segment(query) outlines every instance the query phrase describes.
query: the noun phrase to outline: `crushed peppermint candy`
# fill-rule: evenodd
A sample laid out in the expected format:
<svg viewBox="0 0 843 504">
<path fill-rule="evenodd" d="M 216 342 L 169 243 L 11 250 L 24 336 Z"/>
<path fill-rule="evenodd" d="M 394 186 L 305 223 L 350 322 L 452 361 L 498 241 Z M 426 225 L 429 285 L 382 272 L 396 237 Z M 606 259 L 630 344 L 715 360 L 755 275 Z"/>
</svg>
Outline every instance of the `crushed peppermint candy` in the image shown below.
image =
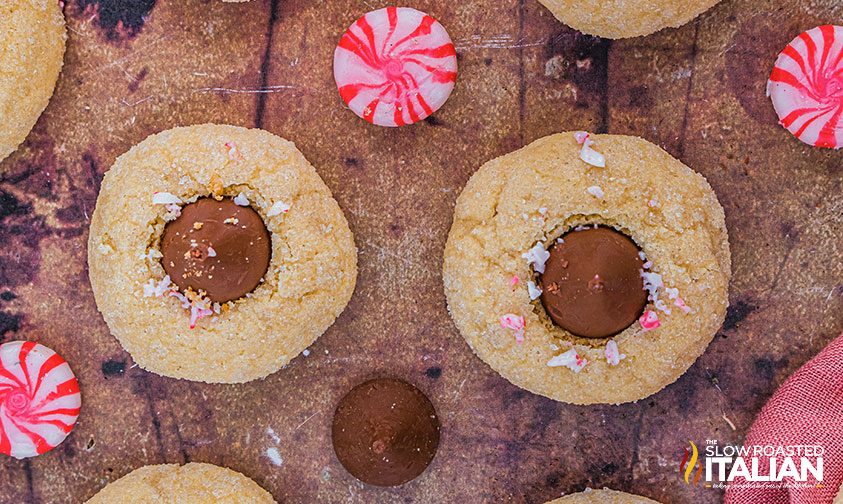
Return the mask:
<svg viewBox="0 0 843 504">
<path fill-rule="evenodd" d="M 592 166 L 603 168 L 606 166 L 606 160 L 603 155 L 592 148 L 594 142 L 588 132 L 580 131 L 573 134 L 578 144 L 582 145 L 579 156 L 581 160 Z"/>
<path fill-rule="evenodd" d="M 170 290 L 172 283 L 170 276 L 168 275 L 161 280 L 157 282 L 153 279 L 149 279 L 147 283 L 143 285 L 144 297 L 161 297 Z"/>
<path fill-rule="evenodd" d="M 208 308 L 206 301 L 198 300 L 192 301 L 186 296 L 175 289 L 169 276 L 165 276 L 163 279 L 157 282 L 152 278 L 143 286 L 144 292 L 144 297 L 161 297 L 165 295 L 176 298 L 179 301 L 182 308 L 190 310 L 190 329 L 194 329 L 198 321 L 207 316 L 214 314 L 219 315 L 222 311 L 219 303 L 213 303 L 212 308 Z"/>
<path fill-rule="evenodd" d="M 605 352 L 605 356 L 608 363 L 612 366 L 617 366 L 621 361 L 627 357 L 625 354 L 621 354 L 618 347 L 617 343 L 613 340 L 609 340 L 606 345 Z"/>
<path fill-rule="evenodd" d="M 692 310 L 687 305 L 681 296 L 679 296 L 679 290 L 676 288 L 666 288 L 664 292 L 668 295 L 669 299 L 674 301 L 674 305 L 681 309 L 684 313 L 688 313 Z"/>
<path fill-rule="evenodd" d="M 248 199 L 244 193 L 240 192 L 233 200 L 233 201 L 236 205 L 245 207 L 250 205 L 248 204 L 250 204 Z"/>
<path fill-rule="evenodd" d="M 604 193 L 601 187 L 594 185 L 596 186 L 591 186 L 587 188 L 587 192 L 596 198 L 601 199 L 605 198 L 604 197 Z"/>
<path fill-rule="evenodd" d="M 191 304 L 191 312 L 189 324 L 190 329 L 194 329 L 196 326 L 198 321 L 207 316 L 211 315 L 213 312 L 202 304 L 201 304 L 195 302 Z"/>
<path fill-rule="evenodd" d="M 171 193 L 167 192 L 155 192 L 152 197 L 152 204 L 171 205 L 180 205 L 184 202 L 177 196 Z"/>
<path fill-rule="evenodd" d="M 500 325 L 503 329 L 507 329 L 515 331 L 514 335 L 518 344 L 524 343 L 525 325 L 525 321 L 524 317 L 513 314 L 506 314 L 500 318 Z"/>
<path fill-rule="evenodd" d="M 229 159 L 233 161 L 242 160 L 243 158 L 236 143 L 232 142 L 226 142 L 225 145 Z"/>
<path fill-rule="evenodd" d="M 538 242 L 527 252 L 521 256 L 528 261 L 528 266 L 531 265 L 537 273 L 544 273 L 545 269 L 545 262 L 549 259 L 550 255 L 541 242 Z"/>
<path fill-rule="evenodd" d="M 691 309 L 679 295 L 679 290 L 676 288 L 670 288 L 665 286 L 662 276 L 658 273 L 641 270 L 641 274 L 644 284 L 644 289 L 648 291 L 648 299 L 653 302 L 656 309 L 669 315 L 672 313 L 671 309 L 665 301 L 659 298 L 659 292 L 660 288 L 673 302 L 673 305 L 679 308 L 685 313 L 690 313 Z M 652 262 L 648 260 L 642 265 L 645 270 L 652 267 Z M 646 257 L 641 253 L 642 261 Z"/>
<path fill-rule="evenodd" d="M 164 220 L 172 220 L 179 217 L 181 214 L 181 206 L 177 204 L 168 204 L 164 206 L 167 211 L 167 213 Z"/>
<path fill-rule="evenodd" d="M 654 301 L 658 300 L 658 289 L 663 288 L 664 284 L 661 275 L 657 273 L 641 270 L 640 273 L 643 280 L 644 289 L 648 291 L 650 301 Z"/>
<path fill-rule="evenodd" d="M 550 367 L 566 367 L 578 374 L 588 363 L 587 358 L 579 355 L 575 348 L 571 348 L 566 352 L 552 358 L 546 365 Z"/>
<path fill-rule="evenodd" d="M 651 208 L 655 208 L 659 207 L 659 203 L 657 199 L 653 198 L 648 201 L 648 206 Z"/>
<path fill-rule="evenodd" d="M 207 256 L 210 257 L 216 257 L 217 255 L 217 253 L 213 247 L 209 246 L 208 247 L 207 252 Z"/>
<path fill-rule="evenodd" d="M 639 319 L 639 323 L 641 324 L 642 328 L 645 332 L 659 328 L 661 324 L 659 320 L 658 315 L 653 310 L 648 310 L 643 313 Z"/>
<path fill-rule="evenodd" d="M 509 284 L 511 289 L 514 290 L 519 282 L 520 282 L 520 277 L 519 279 L 518 275 L 512 275 L 514 276 L 510 279 Z"/>
<path fill-rule="evenodd" d="M 528 291 L 531 301 L 539 298 L 542 294 L 542 289 L 536 285 L 533 281 L 527 281 L 527 287 Z"/>
<path fill-rule="evenodd" d="M 272 205 L 267 213 L 267 217 L 271 217 L 279 215 L 283 213 L 287 213 L 290 209 L 290 205 L 287 204 L 281 201 L 277 201 Z"/>
<path fill-rule="evenodd" d="M 657 299 L 654 303 L 654 307 L 658 310 L 663 312 L 669 315 L 671 314 L 671 310 L 667 305 L 664 300 L 660 299 Z"/>
<path fill-rule="evenodd" d="M 191 306 L 191 302 L 187 298 L 186 296 L 175 290 L 169 291 L 169 296 L 174 297 L 180 301 L 183 308 L 187 309 Z"/>
</svg>

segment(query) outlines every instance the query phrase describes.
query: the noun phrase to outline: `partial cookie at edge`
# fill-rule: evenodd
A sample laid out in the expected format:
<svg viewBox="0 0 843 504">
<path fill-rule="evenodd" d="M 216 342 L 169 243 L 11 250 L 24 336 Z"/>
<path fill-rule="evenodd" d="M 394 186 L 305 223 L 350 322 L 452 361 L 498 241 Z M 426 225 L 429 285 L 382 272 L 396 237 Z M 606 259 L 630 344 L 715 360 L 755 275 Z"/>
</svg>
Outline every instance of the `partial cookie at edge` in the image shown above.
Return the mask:
<svg viewBox="0 0 843 504">
<path fill-rule="evenodd" d="M 717 4 L 720 0 L 596 0 L 538 0 L 550 10 L 559 21 L 585 33 L 611 39 L 618 39 L 648 35 L 665 28 L 682 26 Z"/>
<path fill-rule="evenodd" d="M 233 470 L 206 463 L 190 463 L 181 467 L 175 464 L 154 465 L 142 467 L 109 484 L 90 499 L 85 504 L 106 504 L 119 502 L 126 504 L 151 504 L 161 502 L 176 502 L 187 504 L 276 504 L 270 494 L 251 479 Z"/>
<path fill-rule="evenodd" d="M 0 161 L 16 150 L 32 129 L 51 98 L 63 64 L 66 36 L 65 21 L 58 2 L 53 0 L 7 0 L 5 6 L 0 8 L 0 47 L 6 48 L 0 60 L 0 123 L 4 124 L 0 132 Z"/>
<path fill-rule="evenodd" d="M 547 504 L 659 504 L 658 502 L 641 496 L 607 489 L 599 490 L 586 489 L 585 491 L 560 498 L 546 503 Z"/>
</svg>

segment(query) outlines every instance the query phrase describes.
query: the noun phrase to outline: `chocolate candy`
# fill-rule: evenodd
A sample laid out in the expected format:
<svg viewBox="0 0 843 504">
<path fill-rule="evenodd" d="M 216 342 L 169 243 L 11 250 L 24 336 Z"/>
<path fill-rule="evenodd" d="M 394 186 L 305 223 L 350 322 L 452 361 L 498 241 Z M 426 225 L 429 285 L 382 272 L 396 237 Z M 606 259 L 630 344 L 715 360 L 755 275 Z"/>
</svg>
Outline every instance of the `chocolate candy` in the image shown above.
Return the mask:
<svg viewBox="0 0 843 504">
<path fill-rule="evenodd" d="M 431 462 L 438 447 L 440 433 L 439 422 L 432 404 L 426 396 L 414 386 L 398 379 L 384 378 L 371 380 L 356 386 L 340 401 L 334 416 L 332 430 L 333 446 L 338 458 L 344 467 L 354 476 L 365 483 L 380 486 L 398 486 L 419 476 Z"/>
<path fill-rule="evenodd" d="M 267 272 L 271 256 L 271 238 L 261 216 L 249 206 L 239 206 L 230 199 L 203 198 L 185 206 L 178 218 L 166 225 L 161 240 L 162 264 L 166 272 L 183 293 L 188 289 L 206 296 L 213 302 L 221 303 L 238 299 L 254 290 Z"/>
<path fill-rule="evenodd" d="M 539 281 L 542 289 L 541 301 L 546 311 L 556 325 L 577 336 L 589 338 L 605 338 L 615 335 L 630 326 L 641 314 L 647 302 L 647 293 L 644 289 L 641 273 L 643 264 L 638 247 L 628 236 L 609 228 L 600 227 L 577 231 L 573 231 L 563 236 L 563 242 L 555 244 L 550 250 L 550 255 Z"/>
</svg>

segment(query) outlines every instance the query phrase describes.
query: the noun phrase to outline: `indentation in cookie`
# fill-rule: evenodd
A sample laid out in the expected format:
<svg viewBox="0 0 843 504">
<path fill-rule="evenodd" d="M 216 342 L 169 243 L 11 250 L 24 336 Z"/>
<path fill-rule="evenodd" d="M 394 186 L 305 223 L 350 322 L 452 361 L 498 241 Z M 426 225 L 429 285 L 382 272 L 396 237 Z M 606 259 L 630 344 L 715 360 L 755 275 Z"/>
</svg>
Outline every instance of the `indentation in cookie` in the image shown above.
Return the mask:
<svg viewBox="0 0 843 504">
<path fill-rule="evenodd" d="M 212 303 L 224 303 L 239 299 L 253 291 L 262 281 L 268 269 L 272 255 L 270 234 L 260 214 L 250 207 L 248 200 L 242 193 L 234 198 L 202 198 L 183 207 L 178 218 L 166 225 L 161 239 L 162 267 L 183 294 L 189 290 L 209 298 Z"/>
<path fill-rule="evenodd" d="M 531 286 L 531 298 L 539 296 L 545 310 L 555 324 L 577 336 L 589 338 L 608 338 L 621 332 L 634 323 L 641 315 L 647 302 L 647 292 L 644 285 L 644 259 L 638 246 L 626 235 L 608 227 L 597 227 L 570 231 L 558 239 L 550 246 L 548 258 L 539 277 L 539 287 Z"/>
<path fill-rule="evenodd" d="M 155 5 L 156 0 L 76 0 L 78 12 L 80 16 L 96 15 L 97 23 L 102 30 L 107 40 L 115 42 L 133 38 L 141 31 L 149 14 Z"/>
</svg>

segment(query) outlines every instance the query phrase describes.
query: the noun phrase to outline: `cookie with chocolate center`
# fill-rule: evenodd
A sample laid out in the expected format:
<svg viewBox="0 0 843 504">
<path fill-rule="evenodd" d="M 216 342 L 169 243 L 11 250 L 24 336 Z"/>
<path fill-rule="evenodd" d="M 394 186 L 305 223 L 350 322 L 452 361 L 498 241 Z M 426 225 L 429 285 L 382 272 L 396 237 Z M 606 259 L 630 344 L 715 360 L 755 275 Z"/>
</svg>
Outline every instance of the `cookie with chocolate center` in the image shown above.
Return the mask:
<svg viewBox="0 0 843 504">
<path fill-rule="evenodd" d="M 457 328 L 477 355 L 505 378 L 520 387 L 559 401 L 580 404 L 629 402 L 647 397 L 676 380 L 699 357 L 725 319 L 731 263 L 723 210 L 706 180 L 658 147 L 640 138 L 570 132 L 543 138 L 522 149 L 486 163 L 472 177 L 459 197 L 444 256 L 443 278 L 449 309 Z"/>
<path fill-rule="evenodd" d="M 105 176 L 92 219 L 88 250 L 90 277 L 98 307 L 110 329 L 141 367 L 163 375 L 199 381 L 233 383 L 261 378 L 281 368 L 310 345 L 333 323 L 349 301 L 356 281 L 356 249 L 344 215 L 321 178 L 293 144 L 264 131 L 219 125 L 201 125 L 170 130 L 150 137 L 119 158 Z"/>
</svg>

